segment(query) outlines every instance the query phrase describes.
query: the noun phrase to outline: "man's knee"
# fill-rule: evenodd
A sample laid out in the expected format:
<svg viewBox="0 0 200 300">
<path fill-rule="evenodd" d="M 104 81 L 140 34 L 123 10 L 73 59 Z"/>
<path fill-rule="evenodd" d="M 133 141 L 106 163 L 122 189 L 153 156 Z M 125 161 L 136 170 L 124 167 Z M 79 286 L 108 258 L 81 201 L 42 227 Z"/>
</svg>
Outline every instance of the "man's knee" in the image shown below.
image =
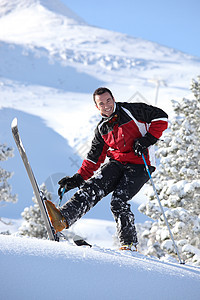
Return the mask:
<svg viewBox="0 0 200 300">
<path fill-rule="evenodd" d="M 86 182 L 85 183 L 82 188 L 82 190 L 86 192 L 92 196 L 101 197 L 101 198 L 105 196 L 106 193 L 104 188 L 99 180 L 97 180 L 94 178 L 91 179 Z"/>
<path fill-rule="evenodd" d="M 121 199 L 112 199 L 110 205 L 112 213 L 113 213 L 115 214 L 120 212 L 122 208 L 123 203 Z"/>
</svg>

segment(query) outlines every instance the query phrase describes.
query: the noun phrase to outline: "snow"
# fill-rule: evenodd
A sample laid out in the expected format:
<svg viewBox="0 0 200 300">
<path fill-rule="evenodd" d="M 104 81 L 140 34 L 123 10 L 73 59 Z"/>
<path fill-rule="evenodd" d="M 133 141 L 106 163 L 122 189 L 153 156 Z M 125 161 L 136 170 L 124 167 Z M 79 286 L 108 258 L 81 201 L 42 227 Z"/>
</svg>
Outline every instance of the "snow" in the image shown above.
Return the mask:
<svg viewBox="0 0 200 300">
<path fill-rule="evenodd" d="M 88 241 L 93 244 L 92 249 L 86 246 L 82 247 L 77 247 L 70 241 L 56 242 L 31 238 L 19 237 L 14 234 L 10 236 L 0 235 L 0 250 L 1 272 L 0 278 L 1 284 L 0 299 L 65 299 L 102 299 L 165 299 L 199 299 L 200 279 L 200 268 L 187 265 L 181 265 L 174 261 L 168 261 L 162 262 L 157 259 L 148 257 L 138 253 L 121 252 L 115 249 L 110 245 L 105 246 L 100 246 L 103 240 L 111 241 L 114 228 L 112 222 L 100 220 L 80 220 L 81 224 L 77 224 L 77 232 L 83 234 L 87 231 L 88 237 Z"/>
<path fill-rule="evenodd" d="M 14 118 L 11 124 L 11 128 L 17 127 L 17 118 Z"/>
<path fill-rule="evenodd" d="M 189 82 L 198 75 L 200 67 L 200 59 L 141 39 L 87 25 L 84 21 L 57 0 L 0 0 L 0 128 L 0 141 L 15 148 L 15 157 L 1 163 L 2 167 L 15 173 L 9 182 L 12 186 L 14 194 L 18 194 L 18 203 L 0 206 L 2 221 L 13 224 L 6 225 L 0 221 L 0 232 L 10 231 L 11 235 L 0 235 L 0 278 L 1 284 L 0 299 L 151 299 L 199 299 L 200 287 L 200 268 L 192 266 L 179 264 L 170 258 L 163 262 L 153 258 L 148 258 L 138 253 L 131 254 L 117 251 L 112 238 L 115 233 L 115 226 L 109 206 L 109 195 L 81 220 L 74 225 L 73 230 L 94 245 L 91 249 L 74 246 L 72 241 L 56 243 L 51 241 L 20 237 L 16 233 L 22 222 L 20 215 L 24 208 L 33 204 L 32 200 L 33 192 L 15 145 L 11 131 L 11 121 L 17 117 L 22 140 L 34 173 L 40 185 L 45 182 L 55 201 L 57 196 L 57 181 L 65 175 L 73 175 L 81 165 L 82 159 L 89 146 L 93 131 L 99 117 L 92 99 L 92 93 L 97 87 L 104 85 L 111 89 L 117 101 L 146 101 L 154 105 L 155 92 L 158 82 L 166 83 L 159 86 L 158 105 L 168 113 L 172 113 L 171 98 L 179 99 L 189 94 Z M 131 203 L 137 222 L 143 222 L 149 219 L 137 210 L 138 205 L 147 201 L 144 188 Z M 187 253 L 194 250 L 183 243 Z M 183 193 L 188 193 L 191 187 L 186 185 Z M 70 197 L 70 192 L 63 201 Z"/>
</svg>

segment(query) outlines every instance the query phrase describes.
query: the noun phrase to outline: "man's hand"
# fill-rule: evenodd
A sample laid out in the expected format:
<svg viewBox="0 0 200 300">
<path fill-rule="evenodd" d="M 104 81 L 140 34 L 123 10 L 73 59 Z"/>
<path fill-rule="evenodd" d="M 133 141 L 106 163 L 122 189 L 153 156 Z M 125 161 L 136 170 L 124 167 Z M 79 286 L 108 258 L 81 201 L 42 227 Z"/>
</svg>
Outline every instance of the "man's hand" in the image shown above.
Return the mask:
<svg viewBox="0 0 200 300">
<path fill-rule="evenodd" d="M 147 153 L 147 149 L 148 147 L 143 144 L 141 140 L 140 142 L 140 139 L 137 139 L 135 142 L 133 147 L 135 155 L 139 156 L 137 157 L 142 156 L 143 153 L 146 157 Z"/>
<path fill-rule="evenodd" d="M 84 181 L 81 175 L 77 173 L 71 177 L 67 176 L 61 179 L 58 183 L 60 186 L 58 190 L 58 195 L 61 196 L 62 194 L 63 188 L 65 188 L 65 189 L 64 193 L 68 192 L 68 191 L 77 187 L 80 187 L 83 183 Z"/>
<path fill-rule="evenodd" d="M 152 145 L 156 143 L 158 139 L 154 137 L 154 136 L 149 133 L 146 134 L 146 135 L 135 140 L 133 147 L 135 155 L 140 156 L 142 156 L 142 154 L 147 155 L 147 148 Z"/>
</svg>

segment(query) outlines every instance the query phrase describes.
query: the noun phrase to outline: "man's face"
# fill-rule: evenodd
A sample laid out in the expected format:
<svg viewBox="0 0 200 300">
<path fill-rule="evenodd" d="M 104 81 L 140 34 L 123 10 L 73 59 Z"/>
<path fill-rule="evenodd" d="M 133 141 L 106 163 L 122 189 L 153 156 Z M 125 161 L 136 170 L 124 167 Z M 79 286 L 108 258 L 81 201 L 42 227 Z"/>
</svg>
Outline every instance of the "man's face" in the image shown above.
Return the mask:
<svg viewBox="0 0 200 300">
<path fill-rule="evenodd" d="M 102 115 L 106 115 L 104 116 L 110 117 L 112 114 L 114 110 L 114 102 L 115 102 L 114 98 L 111 97 L 110 93 L 106 92 L 100 95 L 95 95 L 95 98 L 96 106 L 99 110 L 101 114 Z"/>
</svg>

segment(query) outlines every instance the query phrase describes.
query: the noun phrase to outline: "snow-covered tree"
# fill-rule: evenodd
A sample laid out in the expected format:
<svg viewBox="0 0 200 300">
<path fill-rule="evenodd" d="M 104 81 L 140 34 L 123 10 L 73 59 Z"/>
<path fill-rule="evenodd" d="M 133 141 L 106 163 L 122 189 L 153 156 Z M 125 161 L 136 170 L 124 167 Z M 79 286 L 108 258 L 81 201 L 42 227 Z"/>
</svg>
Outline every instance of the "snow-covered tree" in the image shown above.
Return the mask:
<svg viewBox="0 0 200 300">
<path fill-rule="evenodd" d="M 12 177 L 13 173 L 7 171 L 0 167 L 0 201 L 1 201 L 3 205 L 7 202 L 16 202 L 17 200 L 17 196 L 11 194 L 11 187 L 7 181 L 8 179 Z M 8 147 L 4 144 L 0 144 L 0 161 L 5 161 L 9 158 L 14 156 L 12 148 Z"/>
<path fill-rule="evenodd" d="M 153 177 L 160 199 L 177 245 L 183 259 L 200 265 L 200 75 L 196 80 L 192 80 L 192 84 L 191 89 L 194 96 L 192 100 L 183 98 L 181 102 L 173 101 L 175 116 L 170 122 L 169 129 L 164 135 L 164 141 L 160 141 L 157 153 L 160 160 L 158 170 Z M 146 254 L 160 256 L 167 252 L 175 256 L 175 250 L 155 196 L 153 190 L 148 195 L 150 200 L 147 204 L 142 204 L 139 208 L 140 211 L 156 221 L 151 223 L 145 233 L 147 247 Z"/>
<path fill-rule="evenodd" d="M 19 234 L 22 235 L 31 237 L 42 238 L 47 239 L 48 237 L 47 231 L 41 213 L 40 209 L 35 196 L 34 195 L 32 199 L 35 204 L 33 206 L 27 207 L 24 210 L 21 214 L 23 218 L 26 221 L 24 221 L 19 229 Z M 43 183 L 40 187 L 40 190 L 44 195 L 47 199 L 51 200 L 51 194 L 47 191 L 46 187 Z"/>
</svg>

